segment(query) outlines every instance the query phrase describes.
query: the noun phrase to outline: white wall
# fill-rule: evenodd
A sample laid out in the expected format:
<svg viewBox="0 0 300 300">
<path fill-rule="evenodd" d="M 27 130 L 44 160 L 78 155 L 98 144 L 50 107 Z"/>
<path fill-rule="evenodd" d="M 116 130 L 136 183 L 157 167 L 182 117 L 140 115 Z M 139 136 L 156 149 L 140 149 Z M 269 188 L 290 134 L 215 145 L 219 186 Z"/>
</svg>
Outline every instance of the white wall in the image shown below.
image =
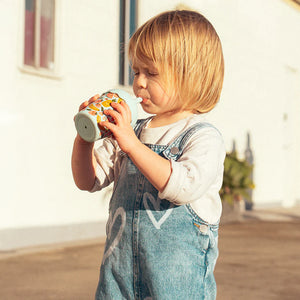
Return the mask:
<svg viewBox="0 0 300 300">
<path fill-rule="evenodd" d="M 300 189 L 298 184 L 300 177 L 300 166 L 296 166 L 296 156 L 300 154 L 299 137 L 300 113 L 300 57 L 299 53 L 300 45 L 300 9 L 296 9 L 283 0 L 249 1 L 238 0 L 224 1 L 189 0 L 181 2 L 202 13 L 211 21 L 218 33 L 222 42 L 225 60 L 225 77 L 223 90 L 220 102 L 216 108 L 208 115 L 220 129 L 224 136 L 228 151 L 232 150 L 232 143 L 235 139 L 239 154 L 243 156 L 247 142 L 247 132 L 250 133 L 252 149 L 254 153 L 255 163 L 254 177 L 256 185 L 254 192 L 254 201 L 257 206 L 266 206 L 270 204 L 282 204 L 286 206 L 294 205 L 300 198 Z M 142 1 L 140 8 L 140 19 L 142 23 L 160 11 L 161 6 L 166 10 L 175 8 L 177 1 Z"/>
<path fill-rule="evenodd" d="M 256 186 L 254 193 L 254 199 L 256 206 L 261 206 L 276 203 L 293 205 L 300 196 L 293 173 L 299 173 L 299 168 L 296 164 L 294 159 L 296 146 L 299 151 L 299 142 L 296 138 L 296 129 L 299 124 L 299 90 L 300 74 L 299 39 L 294 37 L 300 36 L 300 13 L 283 1 L 259 1 L 230 1 L 231 5 L 219 9 L 217 19 L 221 24 L 217 24 L 223 44 L 226 66 L 225 82 L 221 101 L 216 111 L 212 114 L 223 130 L 229 150 L 231 140 L 235 138 L 239 153 L 243 154 L 246 144 L 246 132 L 250 131 L 255 160 L 255 168 L 254 175 Z M 295 147 L 286 148 L 286 144 L 294 143 Z"/>
<path fill-rule="evenodd" d="M 0 78 L 1 82 L 0 101 L 0 132 L 1 140 L 0 157 L 1 163 L 0 234 L 7 230 L 45 226 L 58 226 L 91 222 L 105 221 L 107 214 L 107 203 L 99 193 L 95 194 L 79 191 L 75 186 L 72 178 L 70 161 L 73 141 L 76 134 L 73 122 L 73 118 L 80 104 L 91 96 L 116 85 L 118 81 L 118 66 L 119 8 L 116 1 L 90 1 L 89 6 L 85 1 L 72 0 L 58 1 L 58 17 L 59 77 L 55 78 L 42 77 L 22 72 L 19 67 L 22 57 L 23 11 L 22 0 L 0 1 L 1 33 Z M 2 244 L 0 239 L 0 249 L 7 246 Z"/>
<path fill-rule="evenodd" d="M 79 191 L 73 183 L 70 164 L 72 145 L 75 134 L 73 118 L 80 103 L 92 95 L 117 85 L 118 75 L 119 1 L 94 1 L 64 0 L 58 1 L 58 42 L 59 77 L 53 78 L 41 77 L 23 72 L 19 69 L 22 58 L 23 11 L 22 1 L 16 0 L 0 1 L 1 46 L 0 51 L 0 78 L 1 82 L 0 99 L 0 135 L 1 139 L 0 156 L 1 169 L 0 224 L 0 250 L 47 242 L 47 238 L 42 238 L 43 230 L 31 239 L 20 239 L 29 229 L 44 228 L 49 232 L 55 227 L 105 222 L 107 215 L 107 200 L 101 193 L 91 194 Z M 176 4 L 184 4 L 200 11 L 213 23 L 222 40 L 226 66 L 224 86 L 220 103 L 209 116 L 223 133 L 228 151 L 231 151 L 232 139 L 236 140 L 238 152 L 242 155 L 245 149 L 247 132 L 251 133 L 251 143 L 255 159 L 255 182 L 254 201 L 257 206 L 279 203 L 292 206 L 300 197 L 300 187 L 296 184 L 300 179 L 300 167 L 295 162 L 300 150 L 299 118 L 300 114 L 300 54 L 300 12 L 281 0 L 250 1 L 192 0 L 181 1 L 141 0 L 139 4 L 139 24 L 162 11 L 175 8 Z M 59 239 L 66 240 L 68 234 L 74 238 L 83 238 L 86 232 L 78 230 L 74 236 L 67 230 Z"/>
</svg>

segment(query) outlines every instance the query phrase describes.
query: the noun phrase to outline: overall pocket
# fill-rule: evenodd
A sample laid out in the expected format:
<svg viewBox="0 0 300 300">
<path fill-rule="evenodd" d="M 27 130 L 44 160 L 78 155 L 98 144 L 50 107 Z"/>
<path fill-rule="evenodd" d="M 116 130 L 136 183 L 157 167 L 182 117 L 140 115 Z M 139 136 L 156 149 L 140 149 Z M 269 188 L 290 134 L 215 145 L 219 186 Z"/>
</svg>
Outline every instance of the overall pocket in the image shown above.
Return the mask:
<svg viewBox="0 0 300 300">
<path fill-rule="evenodd" d="M 201 244 L 202 252 L 206 253 L 209 249 L 217 247 L 218 236 L 218 232 L 219 224 L 209 224 L 200 218 L 196 213 L 191 207 L 190 205 L 186 205 L 187 210 L 192 217 L 193 226 L 197 233 L 197 235 L 199 239 L 199 243 Z"/>
</svg>

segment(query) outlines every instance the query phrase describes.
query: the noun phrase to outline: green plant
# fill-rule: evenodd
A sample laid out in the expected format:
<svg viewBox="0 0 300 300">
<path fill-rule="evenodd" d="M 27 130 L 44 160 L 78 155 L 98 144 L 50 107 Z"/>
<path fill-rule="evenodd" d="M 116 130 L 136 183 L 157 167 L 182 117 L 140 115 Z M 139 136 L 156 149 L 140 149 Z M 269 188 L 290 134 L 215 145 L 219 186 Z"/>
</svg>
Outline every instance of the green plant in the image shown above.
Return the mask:
<svg viewBox="0 0 300 300">
<path fill-rule="evenodd" d="M 246 160 L 242 160 L 237 158 L 236 151 L 231 153 L 227 153 L 224 163 L 224 174 L 222 187 L 220 191 L 220 195 L 222 200 L 228 202 L 229 204 L 233 204 L 235 200 L 239 200 L 243 198 L 251 202 L 249 195 L 249 190 L 254 188 L 254 184 L 251 176 L 253 168 Z"/>
</svg>

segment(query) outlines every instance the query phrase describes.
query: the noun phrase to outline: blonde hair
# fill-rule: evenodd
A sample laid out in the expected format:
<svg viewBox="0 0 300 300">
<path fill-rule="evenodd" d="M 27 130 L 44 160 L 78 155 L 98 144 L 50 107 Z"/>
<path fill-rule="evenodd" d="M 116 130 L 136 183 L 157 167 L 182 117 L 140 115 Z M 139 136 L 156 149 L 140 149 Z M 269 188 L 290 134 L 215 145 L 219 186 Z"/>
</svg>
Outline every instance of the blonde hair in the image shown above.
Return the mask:
<svg viewBox="0 0 300 300">
<path fill-rule="evenodd" d="M 165 88 L 175 91 L 175 95 L 181 102 L 184 109 L 194 110 L 203 113 L 210 111 L 218 102 L 221 92 L 224 74 L 224 62 L 221 43 L 219 38 L 214 28 L 206 18 L 197 12 L 184 10 L 180 11 L 175 10 L 162 13 L 148 21 L 135 32 L 130 40 L 129 47 L 129 56 L 132 62 L 136 57 L 142 61 L 150 61 L 154 63 L 159 70 Z"/>
</svg>

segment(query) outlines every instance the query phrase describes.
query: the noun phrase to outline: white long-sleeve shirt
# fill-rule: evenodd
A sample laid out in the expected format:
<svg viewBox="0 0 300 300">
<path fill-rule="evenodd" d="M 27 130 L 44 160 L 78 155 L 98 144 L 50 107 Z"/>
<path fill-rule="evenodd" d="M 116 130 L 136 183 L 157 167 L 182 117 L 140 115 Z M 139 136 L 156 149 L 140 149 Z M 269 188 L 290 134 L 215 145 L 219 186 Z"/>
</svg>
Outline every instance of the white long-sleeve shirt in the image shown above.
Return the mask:
<svg viewBox="0 0 300 300">
<path fill-rule="evenodd" d="M 204 127 L 193 134 L 188 141 L 180 158 L 176 161 L 171 161 L 172 171 L 168 182 L 164 190 L 158 196 L 178 205 L 189 203 L 197 215 L 205 221 L 211 224 L 216 223 L 220 218 L 222 210 L 222 206 L 219 194 L 223 178 L 223 164 L 226 152 L 222 137 L 218 131 L 213 127 Z M 120 149 L 116 141 L 112 138 L 107 138 L 100 141 L 100 146 L 95 149 L 94 153 L 97 162 L 96 173 L 96 180 L 92 192 L 104 188 L 112 182 L 117 180 L 119 174 L 122 157 Z M 202 115 L 195 114 L 172 124 L 155 128 L 143 128 L 140 134 L 140 142 L 150 144 L 168 145 L 173 141 L 176 136 L 187 129 L 191 126 L 204 120 Z"/>
</svg>

